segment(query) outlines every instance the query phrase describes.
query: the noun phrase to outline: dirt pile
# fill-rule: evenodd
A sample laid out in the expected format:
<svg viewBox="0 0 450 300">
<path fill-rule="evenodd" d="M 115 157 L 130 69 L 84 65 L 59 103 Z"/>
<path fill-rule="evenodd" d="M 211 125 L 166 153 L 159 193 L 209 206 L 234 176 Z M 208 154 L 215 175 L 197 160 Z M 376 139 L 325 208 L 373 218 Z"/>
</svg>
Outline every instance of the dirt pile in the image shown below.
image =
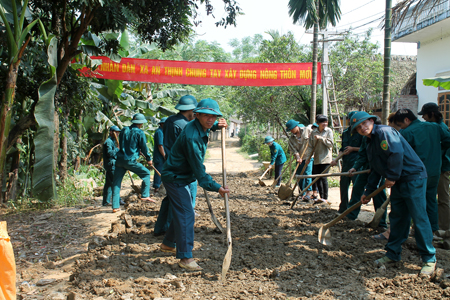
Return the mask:
<svg viewBox="0 0 450 300">
<path fill-rule="evenodd" d="M 292 210 L 268 187 L 259 187 L 256 175 L 241 173 L 227 177 L 232 193 L 230 197 L 231 227 L 233 242 L 233 257 L 225 286 L 220 281 L 222 263 L 227 249 L 226 234 L 219 234 L 211 220 L 204 196 L 199 187 L 196 210 L 201 214 L 196 220 L 195 229 L 194 257 L 203 268 L 203 272 L 188 273 L 179 268 L 175 256 L 158 251 L 158 247 L 164 237 L 153 237 L 153 227 L 157 217 L 158 204 L 142 202 L 133 197 L 128 200 L 128 207 L 120 219 L 112 224 L 108 233 L 89 237 L 89 243 L 85 245 L 85 253 L 73 258 L 72 264 L 61 262 L 57 255 L 41 256 L 41 261 L 20 264 L 19 286 L 26 286 L 25 280 L 35 292 L 21 291 L 22 299 L 57 299 L 61 294 L 76 293 L 78 299 L 149 299 L 162 298 L 185 299 L 359 299 L 440 299 L 450 297 L 450 283 L 445 272 L 449 270 L 450 258 L 448 250 L 437 249 L 439 273 L 434 279 L 422 278 L 417 275 L 421 262 L 413 237 L 405 243 L 402 255 L 403 262 L 393 268 L 373 268 L 372 261 L 383 255 L 383 244 L 370 238 L 376 232 L 366 227 L 359 221 L 341 221 L 332 228 L 333 246 L 324 246 L 317 241 L 318 228 L 336 217 L 336 211 L 329 208 L 327 204 L 319 205 L 300 203 Z M 57 270 L 65 270 L 68 278 L 64 286 L 55 284 L 45 287 L 36 286 L 39 276 L 49 262 L 53 262 Z M 225 227 L 224 200 L 216 193 L 209 193 L 215 214 Z M 19 259 L 24 248 L 39 249 L 31 243 L 14 244 Z M 52 238 L 47 238 L 46 252 L 52 253 L 53 248 L 60 249 Z M 51 229 L 62 236 L 63 221 L 59 228 Z M 222 177 L 216 176 L 215 180 L 220 182 Z M 131 216 L 127 222 L 125 215 Z M 27 272 L 33 275 L 26 277 Z"/>
</svg>

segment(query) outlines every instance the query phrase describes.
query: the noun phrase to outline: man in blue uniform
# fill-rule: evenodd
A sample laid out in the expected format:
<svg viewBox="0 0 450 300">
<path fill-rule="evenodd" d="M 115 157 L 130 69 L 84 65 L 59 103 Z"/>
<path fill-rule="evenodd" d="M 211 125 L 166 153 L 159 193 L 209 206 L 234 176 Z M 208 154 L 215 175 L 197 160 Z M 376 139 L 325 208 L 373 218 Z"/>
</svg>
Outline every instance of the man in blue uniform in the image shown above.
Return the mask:
<svg viewBox="0 0 450 300">
<path fill-rule="evenodd" d="M 266 136 L 265 139 L 264 144 L 266 144 L 270 147 L 271 157 L 271 161 L 268 169 L 272 169 L 275 165 L 275 178 L 278 178 L 278 183 L 277 181 L 276 187 L 280 187 L 282 179 L 280 175 L 284 164 L 286 161 L 286 157 L 284 151 L 280 145 L 278 143 L 274 142 L 274 139 L 270 136 Z"/>
<path fill-rule="evenodd" d="M 342 172 L 348 172 L 352 168 L 358 157 L 358 152 L 360 148 L 362 141 L 363 137 L 357 133 L 352 131 L 350 126 L 344 130 L 342 134 L 342 145 L 339 154 L 344 153 L 343 159 Z M 340 198 L 341 200 L 338 212 L 341 213 L 345 211 L 348 208 L 349 198 L 348 192 L 351 181 L 354 185 L 358 177 L 358 175 L 354 176 L 340 176 Z M 347 117 L 350 121 L 353 115 L 357 111 L 353 111 L 348 113 Z M 334 167 L 337 163 L 334 159 L 331 163 Z"/>
<path fill-rule="evenodd" d="M 304 125 L 292 119 L 286 123 L 286 130 L 291 132 L 292 134 L 289 138 L 289 149 L 293 154 L 297 162 L 301 164 L 298 166 L 296 173 L 299 176 L 305 165 L 307 159 L 306 154 L 306 149 L 308 145 L 309 138 L 313 130 L 313 125 L 304 126 Z M 298 188 L 300 192 L 307 186 L 311 183 L 312 179 L 310 177 L 305 179 L 300 179 L 298 183 Z M 311 159 L 309 164 L 306 167 L 303 175 L 311 175 L 313 166 L 314 159 Z M 309 201 L 312 194 L 312 186 L 310 186 L 306 192 L 304 199 Z"/>
<path fill-rule="evenodd" d="M 217 102 L 211 99 L 202 99 L 195 110 L 196 114 L 196 119 L 186 125 L 173 146 L 170 154 L 164 165 L 162 173 L 162 180 L 167 192 L 172 209 L 173 219 L 162 243 L 159 248 L 165 252 L 176 253 L 176 257 L 180 259 L 179 266 L 191 271 L 203 270 L 194 260 L 192 253 L 194 241 L 194 225 L 195 219 L 194 210 L 192 206 L 189 184 L 198 179 L 199 185 L 206 190 L 218 192 L 222 197 L 231 191 L 226 187 L 223 187 L 212 179 L 210 175 L 206 174 L 205 167 L 203 163 L 206 152 L 209 134 L 210 130 L 216 121 L 217 117 L 222 116 Z"/>
<path fill-rule="evenodd" d="M 195 97 L 191 95 L 185 95 L 180 98 L 177 105 L 174 107 L 180 112 L 167 118 L 164 124 L 163 130 L 164 140 L 164 146 L 165 158 L 167 159 L 170 153 L 172 147 L 178 137 L 187 124 L 194 119 L 194 110 L 197 106 L 197 101 Z M 172 220 L 172 210 L 170 206 L 170 202 L 168 197 L 166 197 L 162 200 L 154 230 L 154 236 L 163 236 L 168 229 Z M 189 184 L 192 201 L 192 206 L 195 207 L 195 203 L 197 191 L 197 180 Z"/>
<path fill-rule="evenodd" d="M 438 219 L 439 229 L 445 231 L 450 230 L 450 195 L 449 191 L 450 179 L 449 181 L 450 173 L 450 149 L 446 150 L 442 149 L 442 160 L 441 171 L 437 190 L 438 198 Z M 432 122 L 437 124 L 445 131 L 449 132 L 449 128 L 443 121 L 443 117 L 437 104 L 431 102 L 423 105 L 422 110 L 417 114 L 421 115 L 426 122 Z M 444 249 L 450 250 L 450 236 L 445 236 L 443 244 Z"/>
<path fill-rule="evenodd" d="M 450 134 L 448 130 L 444 131 L 437 123 L 423 122 L 419 121 L 410 109 L 399 109 L 395 115 L 395 123 L 403 130 L 399 131 L 402 135 L 411 146 L 424 164 L 428 175 L 427 180 L 426 196 L 427 204 L 427 212 L 433 233 L 439 229 L 438 220 L 438 210 L 436 197 L 439 179 L 441 171 L 442 158 L 441 147 L 446 150 L 450 147 Z"/>
<path fill-rule="evenodd" d="M 154 144 L 153 155 L 153 159 L 154 167 L 160 172 L 161 172 L 165 159 L 165 153 L 163 143 L 164 139 L 163 130 L 164 124 L 167 118 L 166 116 L 160 120 L 159 124 L 159 128 L 155 132 L 153 138 Z M 155 193 L 157 193 L 160 187 L 161 183 L 161 179 L 157 172 L 155 172 L 154 175 L 153 185 Z"/>
<path fill-rule="evenodd" d="M 106 172 L 105 177 L 105 182 L 103 190 L 103 200 L 102 205 L 105 206 L 109 205 L 111 203 L 112 191 L 112 187 L 114 175 L 115 165 L 117 157 L 117 153 L 119 150 L 117 143 L 118 137 L 120 131 L 119 127 L 114 125 L 110 127 L 109 132 L 109 136 L 105 141 L 103 147 L 103 165 Z"/>
<path fill-rule="evenodd" d="M 128 169 L 138 175 L 143 180 L 142 187 L 142 194 L 140 199 L 145 201 L 156 202 L 156 201 L 150 198 L 150 172 L 147 168 L 137 161 L 141 152 L 151 167 L 152 163 L 151 155 L 146 144 L 145 132 L 140 129 L 147 120 L 143 114 L 138 113 L 134 115 L 131 121 L 133 124 L 122 129 L 119 136 L 120 149 L 117 155 L 117 159 L 113 182 L 112 204 L 113 212 L 119 212 L 120 190 L 123 177 Z"/>
<path fill-rule="evenodd" d="M 435 250 L 432 244 L 433 235 L 428 217 L 426 213 L 426 180 L 427 176 L 425 166 L 406 140 L 393 127 L 373 124 L 376 117 L 365 112 L 356 112 L 351 119 L 352 129 L 367 138 L 366 151 L 371 170 L 364 194 L 360 199 L 363 204 L 370 202 L 365 197 L 375 190 L 381 177 L 386 178 L 385 184 L 387 188 L 391 188 L 391 211 L 390 215 L 391 231 L 388 242 L 385 247 L 386 251 L 385 256 L 375 261 L 376 265 L 388 265 L 401 260 L 402 243 L 408 239 L 411 217 L 416 227 L 415 233 L 416 243 L 424 265 L 419 273 L 431 276 L 434 272 L 436 263 Z"/>
</svg>

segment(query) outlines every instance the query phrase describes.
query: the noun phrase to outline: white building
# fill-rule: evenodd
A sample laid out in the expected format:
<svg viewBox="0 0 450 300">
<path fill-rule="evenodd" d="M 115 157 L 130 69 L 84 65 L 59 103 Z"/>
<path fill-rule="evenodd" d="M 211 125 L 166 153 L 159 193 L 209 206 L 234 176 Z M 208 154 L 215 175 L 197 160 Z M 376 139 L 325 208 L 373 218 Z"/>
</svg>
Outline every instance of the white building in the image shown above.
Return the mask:
<svg viewBox="0 0 450 300">
<path fill-rule="evenodd" d="M 417 44 L 417 77 L 416 86 L 418 98 L 418 111 L 426 102 L 435 102 L 439 104 L 445 122 L 450 126 L 450 91 L 434 87 L 424 86 L 422 80 L 427 78 L 450 75 L 450 61 L 449 57 L 450 47 L 450 0 L 442 0 L 430 10 L 431 7 L 424 7 L 421 13 L 415 22 L 411 15 L 413 7 L 410 8 L 402 24 L 393 29 L 392 38 L 392 42 L 408 42 Z"/>
</svg>

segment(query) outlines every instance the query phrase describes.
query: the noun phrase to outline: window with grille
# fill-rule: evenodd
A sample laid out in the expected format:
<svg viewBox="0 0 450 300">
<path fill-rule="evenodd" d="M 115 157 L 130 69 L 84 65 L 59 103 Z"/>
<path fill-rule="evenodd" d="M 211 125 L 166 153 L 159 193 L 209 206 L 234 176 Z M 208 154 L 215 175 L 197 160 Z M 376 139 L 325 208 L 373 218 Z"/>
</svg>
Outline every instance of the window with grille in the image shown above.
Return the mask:
<svg viewBox="0 0 450 300">
<path fill-rule="evenodd" d="M 438 103 L 440 111 L 441 112 L 443 116 L 443 120 L 449 128 L 450 126 L 450 92 L 446 93 L 442 93 L 438 95 Z"/>
</svg>

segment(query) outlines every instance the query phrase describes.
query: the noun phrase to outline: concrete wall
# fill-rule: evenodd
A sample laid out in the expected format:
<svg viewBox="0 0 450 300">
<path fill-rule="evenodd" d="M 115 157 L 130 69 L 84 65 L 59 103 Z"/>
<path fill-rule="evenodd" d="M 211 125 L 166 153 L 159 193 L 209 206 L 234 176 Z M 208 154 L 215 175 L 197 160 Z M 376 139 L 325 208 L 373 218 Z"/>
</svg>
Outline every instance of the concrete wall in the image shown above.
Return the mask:
<svg viewBox="0 0 450 300">
<path fill-rule="evenodd" d="M 425 86 L 423 84 L 423 79 L 437 76 L 436 73 L 450 71 L 450 61 L 449 57 L 450 45 L 450 36 L 443 36 L 443 38 L 437 38 L 427 41 L 421 41 L 417 56 L 417 76 L 416 87 L 419 99 L 418 104 L 419 111 L 423 104 L 429 102 L 433 102 L 437 103 L 438 95 L 439 92 L 447 92 L 445 91 L 438 91 L 438 88 Z"/>
</svg>

